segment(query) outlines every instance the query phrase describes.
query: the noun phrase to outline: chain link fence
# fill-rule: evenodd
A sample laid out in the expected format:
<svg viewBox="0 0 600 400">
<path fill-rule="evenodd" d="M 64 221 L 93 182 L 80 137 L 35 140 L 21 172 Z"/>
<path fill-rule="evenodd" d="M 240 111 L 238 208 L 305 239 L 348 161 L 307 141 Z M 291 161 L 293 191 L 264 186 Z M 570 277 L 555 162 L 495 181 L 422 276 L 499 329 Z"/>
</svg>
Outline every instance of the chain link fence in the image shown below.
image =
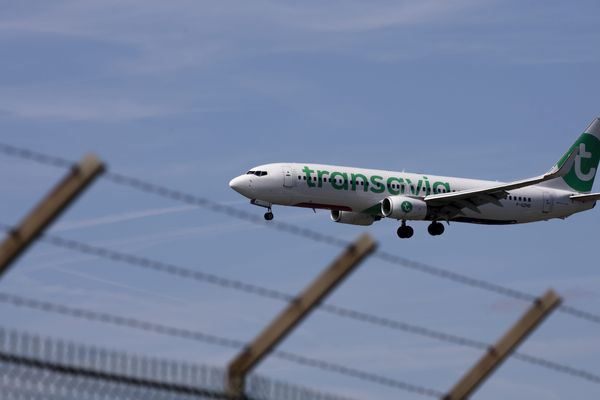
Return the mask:
<svg viewBox="0 0 600 400">
<path fill-rule="evenodd" d="M 230 399 L 225 390 L 225 370 L 221 368 L 142 356 L 79 344 L 59 339 L 43 337 L 0 327 L 0 393 L 3 400 L 32 400 L 37 399 L 60 400 L 75 400 L 142 399 L 146 400 Z M 252 375 L 246 380 L 246 400 L 350 400 L 344 398 L 270 379 L 257 375 Z"/>
</svg>

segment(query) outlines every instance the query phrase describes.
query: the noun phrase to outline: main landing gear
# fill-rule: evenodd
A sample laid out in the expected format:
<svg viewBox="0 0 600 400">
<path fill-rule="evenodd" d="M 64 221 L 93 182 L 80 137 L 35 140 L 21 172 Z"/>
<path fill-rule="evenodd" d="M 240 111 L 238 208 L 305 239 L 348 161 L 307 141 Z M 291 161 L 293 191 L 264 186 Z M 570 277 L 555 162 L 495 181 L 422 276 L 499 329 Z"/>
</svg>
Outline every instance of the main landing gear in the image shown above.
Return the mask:
<svg viewBox="0 0 600 400">
<path fill-rule="evenodd" d="M 402 221 L 401 226 L 398 228 L 397 233 L 398 236 L 403 239 L 411 238 L 414 233 L 414 229 L 411 227 L 406 225 L 406 221 Z M 445 229 L 442 223 L 435 221 L 428 226 L 428 230 L 429 234 L 433 236 L 437 236 L 443 234 Z"/>
<path fill-rule="evenodd" d="M 443 233 L 445 229 L 442 223 L 435 221 L 428 226 L 428 233 L 433 236 L 437 236 L 443 234 Z"/>
<path fill-rule="evenodd" d="M 411 227 L 406 225 L 406 221 L 403 220 L 401 226 L 398 228 L 397 233 L 398 236 L 403 239 L 412 237 L 414 233 L 414 229 Z"/>
<path fill-rule="evenodd" d="M 273 220 L 274 216 L 270 208 L 269 211 L 264 214 L 264 218 L 266 221 L 270 221 Z"/>
</svg>

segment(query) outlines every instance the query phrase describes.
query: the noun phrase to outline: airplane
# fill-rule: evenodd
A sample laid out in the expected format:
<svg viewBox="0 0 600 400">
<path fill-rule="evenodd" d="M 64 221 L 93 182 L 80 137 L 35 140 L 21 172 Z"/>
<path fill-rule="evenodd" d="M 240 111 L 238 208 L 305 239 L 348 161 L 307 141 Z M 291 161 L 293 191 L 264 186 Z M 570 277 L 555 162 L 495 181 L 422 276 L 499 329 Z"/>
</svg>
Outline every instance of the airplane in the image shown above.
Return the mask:
<svg viewBox="0 0 600 400">
<path fill-rule="evenodd" d="M 367 226 L 384 218 L 394 219 L 401 222 L 396 234 L 403 239 L 413 237 L 414 230 L 406 221 L 430 221 L 427 232 L 433 236 L 441 235 L 445 229 L 442 223 L 459 222 L 498 225 L 527 223 L 557 218 L 564 219 L 572 214 L 592 209 L 600 198 L 600 193 L 590 193 L 592 188 L 600 157 L 600 118 L 596 118 L 568 150 L 547 173 L 531 178 L 505 183 L 491 181 L 329 165 L 306 163 L 274 163 L 257 166 L 230 181 L 229 185 L 233 190 L 250 199 L 250 203 L 267 209 L 264 218 L 268 221 L 273 220 L 272 205 L 280 205 L 330 210 L 332 222 Z"/>
</svg>

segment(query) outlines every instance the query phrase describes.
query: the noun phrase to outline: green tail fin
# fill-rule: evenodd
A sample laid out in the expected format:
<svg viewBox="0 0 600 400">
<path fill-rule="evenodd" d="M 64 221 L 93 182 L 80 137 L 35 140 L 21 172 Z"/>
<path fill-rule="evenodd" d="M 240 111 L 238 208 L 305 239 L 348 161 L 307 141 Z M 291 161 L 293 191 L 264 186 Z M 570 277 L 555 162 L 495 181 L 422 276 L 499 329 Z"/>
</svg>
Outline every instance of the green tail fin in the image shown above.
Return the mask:
<svg viewBox="0 0 600 400">
<path fill-rule="evenodd" d="M 561 167 L 566 161 L 573 150 L 577 149 L 578 153 L 570 170 L 562 177 L 555 180 L 549 181 L 547 186 L 569 190 L 573 190 L 582 193 L 587 193 L 591 191 L 596 174 L 598 165 L 600 158 L 600 118 L 596 118 L 556 164 L 557 167 Z"/>
</svg>

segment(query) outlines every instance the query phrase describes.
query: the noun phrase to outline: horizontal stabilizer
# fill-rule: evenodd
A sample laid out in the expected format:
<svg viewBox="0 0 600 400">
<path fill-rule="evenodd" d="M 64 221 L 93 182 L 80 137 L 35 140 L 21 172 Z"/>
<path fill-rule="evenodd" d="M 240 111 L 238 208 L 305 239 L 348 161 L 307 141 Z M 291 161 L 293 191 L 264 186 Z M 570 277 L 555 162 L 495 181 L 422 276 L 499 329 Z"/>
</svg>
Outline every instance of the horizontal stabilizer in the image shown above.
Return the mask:
<svg viewBox="0 0 600 400">
<path fill-rule="evenodd" d="M 593 193 L 589 194 L 583 194 L 573 195 L 569 197 L 574 201 L 587 202 L 600 200 L 600 193 Z"/>
</svg>

